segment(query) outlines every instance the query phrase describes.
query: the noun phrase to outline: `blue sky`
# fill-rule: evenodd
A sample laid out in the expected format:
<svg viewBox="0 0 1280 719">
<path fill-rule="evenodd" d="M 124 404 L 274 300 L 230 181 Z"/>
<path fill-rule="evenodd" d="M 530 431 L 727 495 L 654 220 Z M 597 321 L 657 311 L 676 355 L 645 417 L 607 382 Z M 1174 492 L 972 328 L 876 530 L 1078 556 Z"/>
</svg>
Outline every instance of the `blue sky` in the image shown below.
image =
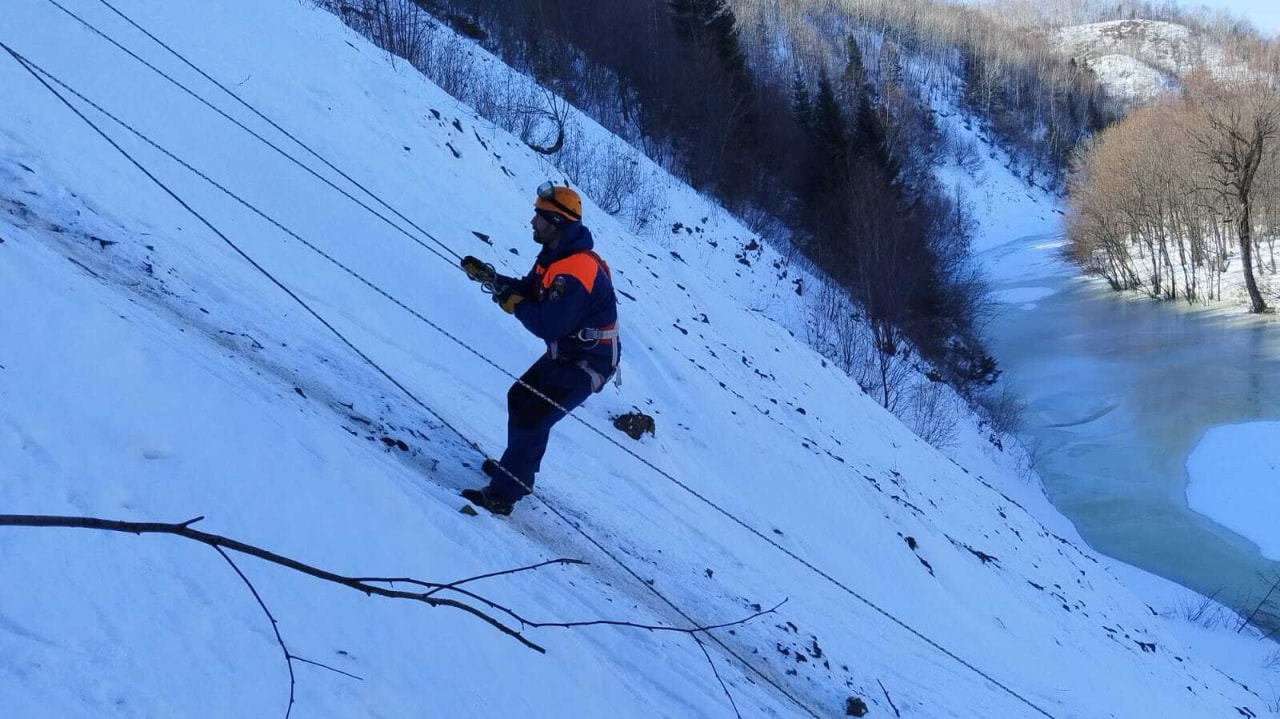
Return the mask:
<svg viewBox="0 0 1280 719">
<path fill-rule="evenodd" d="M 1203 5 L 1213 9 L 1223 8 L 1229 10 L 1235 14 L 1250 19 L 1262 32 L 1274 35 L 1280 31 L 1280 3 L 1275 0 L 1190 0 L 1179 3 L 1188 8 L 1194 8 Z"/>
</svg>

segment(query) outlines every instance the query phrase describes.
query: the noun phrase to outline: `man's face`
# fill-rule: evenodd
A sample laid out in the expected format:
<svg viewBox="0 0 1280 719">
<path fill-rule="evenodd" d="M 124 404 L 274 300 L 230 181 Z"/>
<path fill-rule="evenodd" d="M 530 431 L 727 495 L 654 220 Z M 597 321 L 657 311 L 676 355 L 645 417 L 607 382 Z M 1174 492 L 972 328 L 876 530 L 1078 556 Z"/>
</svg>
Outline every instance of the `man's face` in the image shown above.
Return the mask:
<svg viewBox="0 0 1280 719">
<path fill-rule="evenodd" d="M 531 221 L 534 241 L 543 245 L 548 245 L 558 238 L 559 234 L 558 228 L 553 224 L 545 219 L 539 214 L 535 213 Z"/>
</svg>

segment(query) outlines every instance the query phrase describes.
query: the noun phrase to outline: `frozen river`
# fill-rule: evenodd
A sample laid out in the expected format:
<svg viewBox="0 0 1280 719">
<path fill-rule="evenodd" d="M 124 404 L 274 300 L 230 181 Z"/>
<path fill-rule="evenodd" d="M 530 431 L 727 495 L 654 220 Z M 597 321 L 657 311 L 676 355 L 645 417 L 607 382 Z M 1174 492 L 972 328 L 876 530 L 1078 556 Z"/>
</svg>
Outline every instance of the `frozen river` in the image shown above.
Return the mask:
<svg viewBox="0 0 1280 719">
<path fill-rule="evenodd" d="M 1027 405 L 1022 437 L 1035 453 L 1035 463 L 1051 499 L 1096 550 L 1231 603 L 1266 590 L 1258 574 L 1275 575 L 1280 565 L 1263 556 L 1256 543 L 1225 524 L 1267 543 L 1258 532 L 1270 529 L 1258 517 L 1280 517 L 1280 506 L 1262 507 L 1259 502 L 1277 502 L 1274 492 L 1242 500 L 1239 481 L 1217 485 L 1230 472 L 1250 471 L 1254 486 L 1280 483 L 1274 462 L 1193 462 L 1197 482 L 1192 494 L 1202 515 L 1188 507 L 1188 459 L 1212 427 L 1212 456 L 1223 457 L 1267 448 L 1273 457 L 1280 435 L 1262 423 L 1235 434 L 1226 426 L 1280 419 L 1280 325 L 1224 313 L 1188 312 L 1185 305 L 1125 299 L 1094 282 L 1078 279 L 1056 256 L 1057 239 L 1052 236 L 1024 237 L 982 253 L 1001 311 L 987 332 L 1006 379 Z"/>
</svg>

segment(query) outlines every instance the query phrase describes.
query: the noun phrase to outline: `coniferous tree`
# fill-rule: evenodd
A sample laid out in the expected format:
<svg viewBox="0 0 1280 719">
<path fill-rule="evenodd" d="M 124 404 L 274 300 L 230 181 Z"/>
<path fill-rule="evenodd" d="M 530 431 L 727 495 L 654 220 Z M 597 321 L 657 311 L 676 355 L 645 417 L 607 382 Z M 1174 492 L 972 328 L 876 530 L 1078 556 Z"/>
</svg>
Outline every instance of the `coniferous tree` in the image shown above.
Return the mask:
<svg viewBox="0 0 1280 719">
<path fill-rule="evenodd" d="M 824 69 L 820 76 L 810 132 L 815 159 L 810 195 L 814 201 L 820 201 L 848 180 L 851 152 L 847 121 L 837 99 L 832 82 Z"/>
<path fill-rule="evenodd" d="M 885 176 L 887 184 L 892 184 L 900 170 L 891 159 L 886 143 L 888 133 L 874 99 L 874 89 L 868 81 L 861 51 L 855 36 L 851 32 L 846 39 L 846 65 L 841 78 L 845 96 L 852 106 L 853 114 L 852 127 L 848 135 L 849 155 L 851 159 L 870 160 Z"/>
<path fill-rule="evenodd" d="M 668 7 L 678 36 L 683 40 L 710 51 L 739 92 L 746 90 L 750 79 L 746 58 L 738 31 L 736 16 L 724 0 L 668 0 Z"/>
<path fill-rule="evenodd" d="M 870 87 L 865 84 L 858 92 L 854 123 L 855 127 L 851 144 L 851 150 L 854 157 L 870 162 L 881 174 L 888 186 L 898 178 L 899 168 L 890 156 L 887 146 L 887 132 L 880 112 L 874 103 Z"/>
<path fill-rule="evenodd" d="M 720 62 L 736 83 L 744 83 L 749 80 L 746 56 L 738 33 L 736 17 L 723 0 L 706 0 L 708 18 L 706 24 L 706 32 L 711 45 Z M 747 90 L 744 84 L 735 89 L 741 92 Z"/>
<path fill-rule="evenodd" d="M 844 75 L 847 86 L 854 89 L 861 88 L 866 81 L 864 65 L 860 48 L 854 35 L 850 33 L 846 40 L 846 66 Z"/>
<path fill-rule="evenodd" d="M 797 124 L 802 128 L 807 130 L 812 123 L 814 111 L 812 98 L 808 86 L 799 70 L 794 73 L 792 88 L 792 114 Z"/>
<path fill-rule="evenodd" d="M 738 31 L 736 17 L 725 0 L 668 0 L 667 6 L 678 37 L 689 46 L 696 61 L 713 63 L 722 88 L 708 88 L 705 101 L 716 104 L 713 114 L 722 126 L 705 128 L 719 136 L 706 139 L 702 152 L 690 162 L 702 166 L 693 170 L 699 174 L 704 173 L 731 197 L 744 194 L 756 173 L 750 170 L 749 151 L 762 141 L 755 86 Z M 721 137 L 730 138 L 728 144 L 719 141 Z"/>
<path fill-rule="evenodd" d="M 668 9 L 678 36 L 685 41 L 694 41 L 700 38 L 701 34 L 700 28 L 705 24 L 702 9 L 705 4 L 705 0 L 668 0 Z"/>
</svg>

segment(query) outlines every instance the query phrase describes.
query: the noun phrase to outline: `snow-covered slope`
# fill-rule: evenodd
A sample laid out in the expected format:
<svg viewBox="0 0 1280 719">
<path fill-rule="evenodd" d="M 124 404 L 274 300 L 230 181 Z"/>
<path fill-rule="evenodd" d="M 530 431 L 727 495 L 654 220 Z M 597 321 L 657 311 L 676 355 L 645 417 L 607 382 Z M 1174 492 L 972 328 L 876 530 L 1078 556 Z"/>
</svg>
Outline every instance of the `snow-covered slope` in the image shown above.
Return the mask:
<svg viewBox="0 0 1280 719">
<path fill-rule="evenodd" d="M 1235 76 L 1245 71 L 1244 67 L 1230 60 L 1221 48 L 1181 24 L 1150 20 L 1136 19 L 1111 21 L 1060 28 L 1053 34 L 1059 48 L 1065 54 L 1085 62 L 1096 74 L 1105 89 L 1114 97 L 1129 105 L 1145 103 L 1178 88 L 1181 79 L 1200 67 L 1219 77 Z"/>
<path fill-rule="evenodd" d="M 1183 649 L 1088 553 L 1047 529 L 994 486 L 1012 482 L 978 451 L 963 468 L 922 442 L 788 331 L 785 317 L 804 314 L 784 260 L 704 199 L 672 182 L 666 189 L 666 237 L 638 239 L 588 201 L 587 218 L 623 292 L 625 384 L 598 395 L 556 431 L 538 491 L 575 526 L 530 503 L 508 520 L 459 515 L 458 488 L 480 483 L 471 442 L 496 453 L 505 439 L 505 387 L 541 349 L 454 268 L 448 252 L 486 256 L 508 272 L 524 271 L 534 255 L 527 228 L 531 190 L 555 169 L 400 63 L 390 61 L 327 14 L 291 0 L 230 0 L 215 4 L 132 0 L 119 6 L 445 243 L 431 254 L 103 41 L 44 0 L 15 0 L 0 17 L 0 39 L 497 364 L 492 366 L 75 99 L 84 114 L 427 405 L 420 408 L 129 163 L 8 55 L 0 63 L 0 288 L 0 511 L 179 522 L 203 514 L 201 526 L 347 575 L 412 576 L 441 582 L 565 556 L 590 562 L 484 581 L 476 591 L 537 621 L 616 619 L 684 626 L 653 589 L 700 623 L 731 620 L 788 598 L 778 613 L 706 639 L 707 657 L 689 636 L 610 626 L 525 631 L 549 652 L 541 656 L 458 610 L 374 599 L 242 557 L 237 560 L 272 611 L 291 653 L 361 677 L 360 681 L 297 662 L 297 716 L 516 716 L 733 717 L 708 657 L 744 716 L 841 716 L 850 697 L 862 697 L 876 717 L 1214 717 L 1263 712 L 1262 701 Z M 290 678 L 269 622 L 235 573 L 212 550 L 172 538 L 0 527 L 0 717 L 272 716 L 285 710 Z M 93 0 L 68 0 L 67 6 L 352 193 L 358 192 Z M 609 417 L 635 406 L 657 416 L 658 433 L 635 444 L 609 428 Z M 761 538 L 618 448 L 612 438 L 764 534 Z M 859 601 L 854 592 L 988 674 L 1020 699 Z"/>
</svg>

